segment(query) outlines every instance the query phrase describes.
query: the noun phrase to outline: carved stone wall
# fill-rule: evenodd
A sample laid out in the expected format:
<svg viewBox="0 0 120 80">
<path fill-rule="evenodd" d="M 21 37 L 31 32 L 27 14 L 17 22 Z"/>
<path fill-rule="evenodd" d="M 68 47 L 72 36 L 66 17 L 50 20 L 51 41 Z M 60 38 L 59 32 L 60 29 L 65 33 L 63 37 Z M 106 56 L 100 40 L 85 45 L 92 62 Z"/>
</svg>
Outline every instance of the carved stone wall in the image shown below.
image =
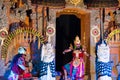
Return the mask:
<svg viewBox="0 0 120 80">
<path fill-rule="evenodd" d="M 69 8 L 75 12 L 75 10 L 78 11 L 80 11 L 81 14 L 83 14 L 85 10 L 90 16 L 90 21 L 89 18 L 86 18 L 87 17 L 89 16 L 83 15 L 82 19 L 83 17 L 83 23 L 82 25 L 84 26 L 89 25 L 84 29 L 87 30 L 90 32 L 92 28 L 96 26 L 100 29 L 100 16 L 99 14 L 100 10 L 98 9 L 87 9 L 85 4 L 84 6 L 83 0 L 66 0 L 66 5 L 61 7 L 62 6 L 58 7 L 49 7 L 49 16 L 50 20 L 49 22 L 45 19 L 47 19 L 46 11 L 46 7 L 48 6 L 37 5 L 39 6 L 37 6 L 33 4 L 31 4 L 31 0 L 25 0 L 27 1 L 27 5 L 25 2 L 22 6 L 23 7 L 18 7 L 15 9 L 11 10 L 12 3 L 10 1 L 12 0 L 1 0 L 0 3 L 0 29 L 5 28 L 3 27 L 8 28 L 9 28 L 10 23 L 12 23 L 22 21 L 26 23 L 27 23 L 27 19 L 26 18 L 32 19 L 31 20 L 31 21 L 29 25 L 29 26 L 34 28 L 38 27 L 38 30 L 41 34 L 43 31 L 43 27 L 44 29 L 44 31 L 46 31 L 46 28 L 50 22 L 52 24 L 55 29 L 56 27 L 56 18 L 57 12 L 61 11 L 67 8 Z M 86 31 L 86 33 L 81 36 L 87 35 L 85 36 L 90 35 L 90 40 L 88 37 L 87 40 L 89 43 L 88 43 L 90 47 L 89 51 L 92 56 L 95 56 L 95 46 L 97 41 L 99 40 L 100 36 L 96 37 L 92 36 L 91 33 L 87 33 Z M 109 21 L 111 20 L 111 17 L 114 17 L 114 14 L 110 14 L 110 17 L 108 14 L 109 12 L 113 12 L 117 9 L 114 8 L 110 9 L 107 8 L 105 12 L 105 30 L 107 29 Z M 94 73 L 95 71 L 94 72 L 95 64 L 94 66 L 95 62 L 95 61 L 94 59 L 91 63 L 90 61 L 90 70 L 93 70 L 90 72 Z M 56 35 L 54 35 L 50 38 L 53 40 L 51 40 L 53 45 L 55 46 L 56 38 L 55 40 Z M 31 15 L 26 17 L 26 10 L 30 10 L 31 8 L 32 12 Z M 44 6 L 44 12 L 43 11 L 42 13 L 43 8 Z M 84 38 L 82 38 L 82 41 L 84 41 Z M 43 17 L 44 19 L 44 24 L 43 21 Z M 43 12 L 44 13 L 44 17 L 43 14 Z M 37 15 L 36 13 L 37 10 Z M 118 14 L 119 14 L 120 14 L 119 12 Z M 120 16 L 118 15 L 116 15 L 118 16 Z M 119 17 L 118 19 L 120 19 Z M 45 33 L 47 32 L 45 32 L 43 32 Z M 84 18 L 85 17 L 85 20 Z"/>
</svg>

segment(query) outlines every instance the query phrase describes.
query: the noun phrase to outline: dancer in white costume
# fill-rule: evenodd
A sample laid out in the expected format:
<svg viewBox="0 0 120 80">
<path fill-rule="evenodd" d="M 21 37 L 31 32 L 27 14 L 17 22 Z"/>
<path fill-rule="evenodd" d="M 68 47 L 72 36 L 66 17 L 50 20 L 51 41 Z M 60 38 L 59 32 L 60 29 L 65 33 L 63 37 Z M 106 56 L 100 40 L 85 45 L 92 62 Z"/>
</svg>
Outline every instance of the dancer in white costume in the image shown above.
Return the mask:
<svg viewBox="0 0 120 80">
<path fill-rule="evenodd" d="M 55 80 L 55 54 L 54 49 L 49 40 L 48 39 L 48 43 L 44 44 L 43 43 L 42 49 L 41 58 L 40 71 L 40 80 Z"/>
<path fill-rule="evenodd" d="M 98 58 L 96 62 L 96 69 L 97 79 L 100 80 L 112 80 L 111 75 L 111 71 L 112 69 L 110 59 L 110 48 L 109 47 L 103 39 L 102 42 L 102 43 L 97 46 L 97 56 Z"/>
</svg>

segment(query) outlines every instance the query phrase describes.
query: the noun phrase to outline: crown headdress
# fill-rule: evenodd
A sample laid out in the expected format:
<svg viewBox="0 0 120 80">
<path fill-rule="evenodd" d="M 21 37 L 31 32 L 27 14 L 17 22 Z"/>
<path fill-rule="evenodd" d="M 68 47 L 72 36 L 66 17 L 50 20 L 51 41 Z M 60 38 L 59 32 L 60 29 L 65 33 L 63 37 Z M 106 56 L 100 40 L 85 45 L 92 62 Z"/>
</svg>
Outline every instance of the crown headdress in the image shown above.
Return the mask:
<svg viewBox="0 0 120 80">
<path fill-rule="evenodd" d="M 78 35 L 75 37 L 74 44 L 79 44 L 80 43 L 80 39 Z"/>
</svg>

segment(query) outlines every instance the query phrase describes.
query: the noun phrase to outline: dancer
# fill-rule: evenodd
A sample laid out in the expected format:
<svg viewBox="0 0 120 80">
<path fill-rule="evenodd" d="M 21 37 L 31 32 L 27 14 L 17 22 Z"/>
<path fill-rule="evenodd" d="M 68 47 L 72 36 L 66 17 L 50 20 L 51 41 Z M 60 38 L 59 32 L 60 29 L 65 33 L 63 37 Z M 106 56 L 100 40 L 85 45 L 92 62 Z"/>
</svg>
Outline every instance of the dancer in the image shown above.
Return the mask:
<svg viewBox="0 0 120 80">
<path fill-rule="evenodd" d="M 74 42 L 74 49 L 71 45 L 69 48 L 69 49 L 64 50 L 63 54 L 64 53 L 66 53 L 72 51 L 73 53 L 73 60 L 69 63 L 63 66 L 63 68 L 65 76 L 65 80 L 69 80 L 67 79 L 72 80 L 83 80 L 84 76 L 84 60 L 83 59 L 84 55 L 88 56 L 89 58 L 90 56 L 91 55 L 87 54 L 85 47 L 81 45 L 81 44 L 80 40 L 78 36 L 76 36 Z"/>
<path fill-rule="evenodd" d="M 23 47 L 19 47 L 18 52 L 19 53 L 14 56 L 10 66 L 11 71 L 9 77 L 8 75 L 8 80 L 18 80 L 19 76 L 20 75 L 24 73 L 25 67 L 25 58 L 26 54 L 25 56 L 26 52 L 26 49 Z"/>
<path fill-rule="evenodd" d="M 48 38 L 48 43 L 43 44 L 42 49 L 41 57 L 40 70 L 40 80 L 55 80 L 55 52 L 53 46 L 51 44 L 49 39 Z"/>
</svg>

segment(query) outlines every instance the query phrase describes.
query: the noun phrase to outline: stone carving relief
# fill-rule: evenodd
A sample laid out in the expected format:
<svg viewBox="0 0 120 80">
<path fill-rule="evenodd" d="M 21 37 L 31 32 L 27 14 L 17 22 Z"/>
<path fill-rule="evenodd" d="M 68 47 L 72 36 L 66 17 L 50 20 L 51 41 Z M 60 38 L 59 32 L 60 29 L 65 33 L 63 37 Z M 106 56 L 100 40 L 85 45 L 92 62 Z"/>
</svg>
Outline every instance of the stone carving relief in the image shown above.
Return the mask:
<svg viewBox="0 0 120 80">
<path fill-rule="evenodd" d="M 116 9 L 115 21 L 116 25 L 120 26 L 120 7 L 117 11 Z"/>
<path fill-rule="evenodd" d="M 11 17 L 16 17 L 14 18 L 21 20 L 19 21 L 24 21 L 26 16 L 26 10 L 28 10 L 30 5 L 30 2 L 28 6 L 27 2 L 22 4 L 24 5 L 20 7 L 19 6 L 15 6 L 16 3 L 19 3 L 17 2 L 11 2 L 12 6 L 11 4 L 10 13 Z"/>
<path fill-rule="evenodd" d="M 0 28 L 7 27 L 8 26 L 8 22 L 7 11 L 6 6 L 4 5 L 2 1 L 1 0 L 0 7 Z"/>
<path fill-rule="evenodd" d="M 79 7 L 84 7 L 85 5 L 84 6 L 84 1 L 82 0 L 65 0 L 66 2 L 66 6 L 69 6 L 74 7 L 72 6 Z"/>
</svg>

